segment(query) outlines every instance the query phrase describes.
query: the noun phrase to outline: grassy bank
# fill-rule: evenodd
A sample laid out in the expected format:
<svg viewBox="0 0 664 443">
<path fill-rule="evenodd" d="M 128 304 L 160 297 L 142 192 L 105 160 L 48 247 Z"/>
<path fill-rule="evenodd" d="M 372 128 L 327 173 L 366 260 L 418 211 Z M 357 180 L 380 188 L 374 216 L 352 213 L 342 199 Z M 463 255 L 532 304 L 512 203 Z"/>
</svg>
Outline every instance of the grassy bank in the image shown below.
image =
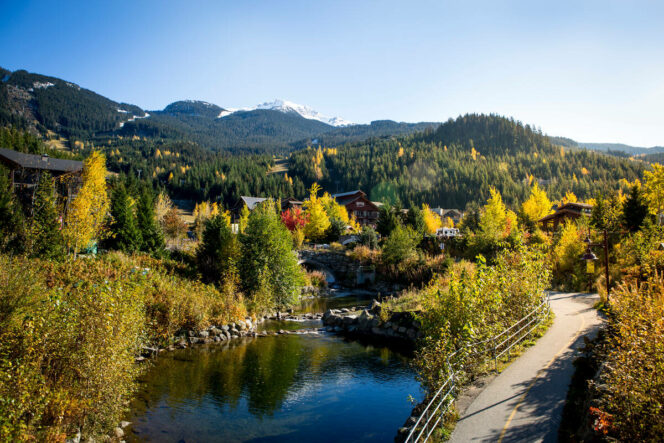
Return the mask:
<svg viewBox="0 0 664 443">
<path fill-rule="evenodd" d="M 96 258 L 54 262 L 35 259 L 0 257 L 0 441 L 61 441 L 81 428 L 83 436 L 104 433 L 116 425 L 127 402 L 134 391 L 134 380 L 139 369 L 133 361 L 141 345 L 148 343 L 165 343 L 180 329 L 197 329 L 246 317 L 243 299 L 234 289 L 220 292 L 217 288 L 182 276 L 185 270 L 176 263 L 113 253 Z"/>
</svg>

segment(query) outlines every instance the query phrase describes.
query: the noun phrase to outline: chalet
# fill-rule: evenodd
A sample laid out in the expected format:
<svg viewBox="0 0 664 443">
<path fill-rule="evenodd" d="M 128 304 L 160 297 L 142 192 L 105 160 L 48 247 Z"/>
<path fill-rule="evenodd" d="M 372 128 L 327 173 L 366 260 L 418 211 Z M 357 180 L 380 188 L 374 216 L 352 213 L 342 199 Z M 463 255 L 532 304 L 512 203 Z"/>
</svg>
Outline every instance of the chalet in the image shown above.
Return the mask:
<svg viewBox="0 0 664 443">
<path fill-rule="evenodd" d="M 31 205 L 37 185 L 44 172 L 48 172 L 55 180 L 57 192 L 69 202 L 76 194 L 82 182 L 82 177 L 83 162 L 79 161 L 52 158 L 47 155 L 40 155 L 28 154 L 0 147 L 0 162 L 10 170 L 10 179 L 13 190 L 22 203 Z"/>
<path fill-rule="evenodd" d="M 463 212 L 457 209 L 453 209 L 433 208 L 432 211 L 440 216 L 444 220 L 449 217 L 453 222 L 456 225 L 462 221 L 464 215 Z"/>
<path fill-rule="evenodd" d="M 566 220 L 575 220 L 583 216 L 590 216 L 592 209 L 592 205 L 576 202 L 572 203 L 566 203 L 558 207 L 553 214 L 548 215 L 539 220 L 538 223 L 540 223 L 543 230 L 556 231 L 558 226 Z"/>
<path fill-rule="evenodd" d="M 241 197 L 237 205 L 234 206 L 232 210 L 235 219 L 239 218 L 241 210 L 245 206 L 250 210 L 248 211 L 253 211 L 257 205 L 269 199 L 265 197 L 261 197 L 241 196 Z M 298 208 L 302 208 L 303 202 L 296 199 L 292 197 L 281 199 L 280 203 L 281 211 L 284 211 L 288 209 Z"/>
<path fill-rule="evenodd" d="M 357 222 L 363 226 L 367 225 L 371 226 L 375 226 L 379 215 L 379 203 L 372 202 L 367 197 L 365 193 L 360 190 L 353 191 L 331 195 L 337 202 L 337 203 L 345 207 L 349 215 L 350 216 L 354 216 Z"/>
<path fill-rule="evenodd" d="M 301 209 L 303 205 L 303 201 L 298 200 L 293 197 L 288 197 L 281 200 L 281 210 L 284 211 L 290 209 L 300 208 Z"/>
</svg>

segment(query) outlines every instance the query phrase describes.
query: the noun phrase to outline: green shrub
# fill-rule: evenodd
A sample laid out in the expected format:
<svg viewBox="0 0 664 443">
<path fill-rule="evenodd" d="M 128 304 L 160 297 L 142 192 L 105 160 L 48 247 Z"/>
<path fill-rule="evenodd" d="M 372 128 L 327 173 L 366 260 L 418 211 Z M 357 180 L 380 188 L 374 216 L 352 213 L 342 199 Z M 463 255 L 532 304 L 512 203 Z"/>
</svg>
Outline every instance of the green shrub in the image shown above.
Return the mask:
<svg viewBox="0 0 664 443">
<path fill-rule="evenodd" d="M 425 306 L 422 317 L 425 339 L 415 360 L 422 381 L 430 389 L 436 388 L 447 372 L 446 357 L 465 345 L 489 338 L 521 318 L 541 303 L 543 292 L 549 284 L 549 273 L 542 252 L 521 247 L 513 251 L 504 250 L 497 255 L 494 266 L 488 266 L 480 256 L 475 266 L 461 264 L 453 267 L 447 276 L 438 278 L 422 291 L 421 304 Z"/>
</svg>

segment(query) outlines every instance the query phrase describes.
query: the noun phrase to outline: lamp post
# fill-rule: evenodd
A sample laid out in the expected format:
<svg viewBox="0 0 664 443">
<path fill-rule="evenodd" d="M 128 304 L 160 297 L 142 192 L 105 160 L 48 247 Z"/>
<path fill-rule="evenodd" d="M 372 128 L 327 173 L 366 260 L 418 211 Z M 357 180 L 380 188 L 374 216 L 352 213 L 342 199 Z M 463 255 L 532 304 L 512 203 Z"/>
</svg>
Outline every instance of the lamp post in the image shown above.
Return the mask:
<svg viewBox="0 0 664 443">
<path fill-rule="evenodd" d="M 599 258 L 592 252 L 591 247 L 599 247 L 603 248 L 604 252 L 605 278 L 607 294 L 607 304 L 610 300 L 610 288 L 609 265 L 608 231 L 605 228 L 603 231 L 603 242 L 599 243 L 592 243 L 590 237 L 590 230 L 585 240 L 584 241 L 587 245 L 587 249 L 585 254 L 581 256 L 581 260 L 586 261 L 594 261 Z"/>
</svg>

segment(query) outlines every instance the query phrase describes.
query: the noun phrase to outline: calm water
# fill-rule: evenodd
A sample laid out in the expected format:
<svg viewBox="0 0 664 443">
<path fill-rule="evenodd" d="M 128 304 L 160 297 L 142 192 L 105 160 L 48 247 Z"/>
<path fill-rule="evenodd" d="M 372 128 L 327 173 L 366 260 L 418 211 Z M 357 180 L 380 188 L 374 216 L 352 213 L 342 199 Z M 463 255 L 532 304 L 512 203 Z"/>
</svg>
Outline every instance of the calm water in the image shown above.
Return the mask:
<svg viewBox="0 0 664 443">
<path fill-rule="evenodd" d="M 142 391 L 133 405 L 133 412 L 127 419 L 133 423 L 127 441 L 182 442 L 329 442 L 346 441 L 379 442 L 392 441 L 397 430 L 408 416 L 412 406 L 407 400 L 410 393 L 419 401 L 421 394 L 407 358 L 384 348 L 378 348 L 345 341 L 337 336 L 324 335 L 286 335 L 238 340 L 230 344 L 202 346 L 173 352 L 160 356 L 144 378 Z"/>
</svg>

